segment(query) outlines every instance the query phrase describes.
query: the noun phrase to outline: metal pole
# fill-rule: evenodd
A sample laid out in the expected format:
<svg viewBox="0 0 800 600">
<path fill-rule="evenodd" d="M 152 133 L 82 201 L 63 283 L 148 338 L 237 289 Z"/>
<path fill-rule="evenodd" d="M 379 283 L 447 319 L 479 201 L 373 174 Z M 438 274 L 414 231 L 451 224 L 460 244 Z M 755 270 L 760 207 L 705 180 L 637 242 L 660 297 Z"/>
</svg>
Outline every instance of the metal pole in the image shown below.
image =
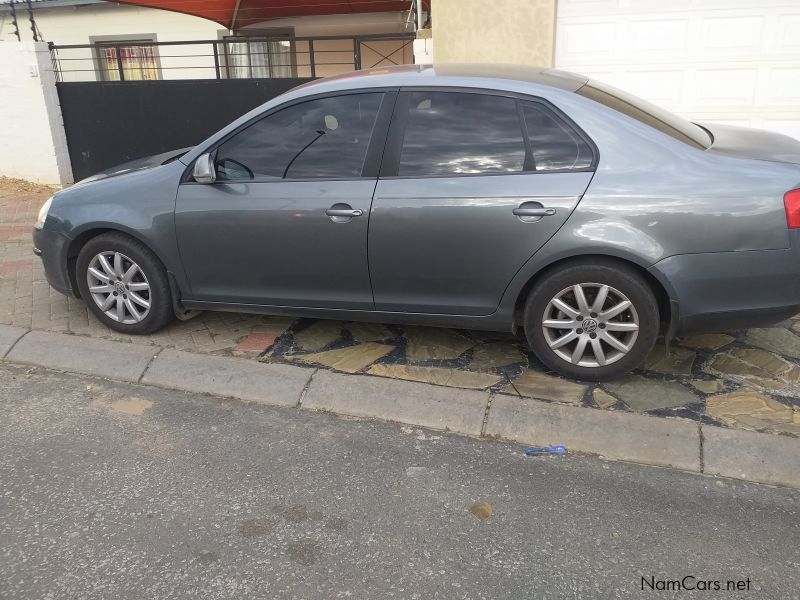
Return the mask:
<svg viewBox="0 0 800 600">
<path fill-rule="evenodd" d="M 124 81 L 124 73 L 122 65 L 121 48 L 120 46 L 115 46 L 115 52 L 117 60 L 117 66 L 119 78 L 119 81 Z"/>
<path fill-rule="evenodd" d="M 49 42 L 48 46 L 51 56 L 51 60 L 54 73 L 55 73 L 57 82 L 62 82 L 61 66 L 58 58 L 58 53 L 53 42 Z"/>
<path fill-rule="evenodd" d="M 316 70 L 314 48 L 314 40 L 312 39 L 308 41 L 309 47 L 310 72 L 312 78 L 316 78 Z"/>
<path fill-rule="evenodd" d="M 221 79 L 218 47 L 216 41 L 212 43 L 213 49 L 213 53 L 216 79 Z"/>
<path fill-rule="evenodd" d="M 417 31 L 422 28 L 423 24 L 422 17 L 422 0 L 415 0 L 416 8 L 416 29 Z"/>
<path fill-rule="evenodd" d="M 354 47 L 354 70 L 361 70 L 360 42 L 360 39 L 354 37 L 353 41 Z"/>
</svg>

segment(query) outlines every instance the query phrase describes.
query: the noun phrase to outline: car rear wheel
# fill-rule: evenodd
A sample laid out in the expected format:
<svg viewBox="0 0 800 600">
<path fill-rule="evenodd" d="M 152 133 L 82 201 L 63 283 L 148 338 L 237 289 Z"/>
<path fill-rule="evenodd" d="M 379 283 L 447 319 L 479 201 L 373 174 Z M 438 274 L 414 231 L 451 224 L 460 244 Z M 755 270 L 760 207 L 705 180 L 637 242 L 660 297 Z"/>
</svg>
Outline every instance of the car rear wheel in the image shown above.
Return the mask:
<svg viewBox="0 0 800 600">
<path fill-rule="evenodd" d="M 174 316 L 168 279 L 165 270 L 156 256 L 145 246 L 138 241 L 123 234 L 111 233 L 98 236 L 86 243 L 79 253 L 77 264 L 77 282 L 82 297 L 89 308 L 98 319 L 110 328 L 123 333 L 136 334 L 146 334 L 154 332 L 170 323 Z"/>
<path fill-rule="evenodd" d="M 524 319 L 526 336 L 533 352 L 546 366 L 563 375 L 573 378 L 588 380 L 607 380 L 621 375 L 641 365 L 654 346 L 659 330 L 659 315 L 657 302 L 647 282 L 632 269 L 616 263 L 580 263 L 566 266 L 549 273 L 537 284 L 527 300 Z"/>
</svg>

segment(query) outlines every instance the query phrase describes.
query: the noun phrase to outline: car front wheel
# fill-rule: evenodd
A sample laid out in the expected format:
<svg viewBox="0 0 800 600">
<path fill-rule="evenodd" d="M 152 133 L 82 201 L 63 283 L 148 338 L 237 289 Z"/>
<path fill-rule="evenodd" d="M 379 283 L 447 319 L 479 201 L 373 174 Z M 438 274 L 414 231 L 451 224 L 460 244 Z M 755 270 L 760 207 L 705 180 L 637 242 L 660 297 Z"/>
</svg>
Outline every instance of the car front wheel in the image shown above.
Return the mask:
<svg viewBox="0 0 800 600">
<path fill-rule="evenodd" d="M 622 264 L 601 262 L 593 264 L 582 263 L 569 265 L 552 271 L 537 283 L 527 301 L 524 319 L 525 333 L 532 350 L 546 366 L 563 375 L 573 378 L 588 380 L 607 380 L 621 375 L 641 365 L 654 346 L 659 331 L 659 315 L 658 306 L 652 291 L 646 281 L 632 269 Z"/>
<path fill-rule="evenodd" d="M 111 329 L 127 334 L 146 334 L 154 332 L 168 324 L 174 316 L 168 279 L 164 268 L 156 256 L 140 242 L 123 234 L 112 233 L 99 235 L 86 243 L 79 253 L 77 264 L 77 281 L 81 296 L 95 316 Z"/>
</svg>

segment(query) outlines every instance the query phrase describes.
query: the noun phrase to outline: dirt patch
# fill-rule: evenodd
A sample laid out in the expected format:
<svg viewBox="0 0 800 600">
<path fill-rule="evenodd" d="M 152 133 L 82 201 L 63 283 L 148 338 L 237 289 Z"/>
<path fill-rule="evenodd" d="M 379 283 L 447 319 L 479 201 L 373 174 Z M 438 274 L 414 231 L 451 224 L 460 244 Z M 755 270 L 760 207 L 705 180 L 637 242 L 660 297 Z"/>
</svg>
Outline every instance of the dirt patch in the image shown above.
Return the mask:
<svg viewBox="0 0 800 600">
<path fill-rule="evenodd" d="M 268 519 L 250 519 L 239 522 L 237 528 L 240 535 L 247 538 L 261 536 L 266 534 L 273 530 L 275 523 Z"/>
<path fill-rule="evenodd" d="M 294 523 L 299 523 L 310 520 L 311 521 L 317 521 L 322 519 L 323 517 L 322 513 L 315 511 L 309 511 L 305 506 L 301 505 L 286 506 L 284 505 L 275 505 L 273 508 L 273 512 L 289 522 Z"/>
<path fill-rule="evenodd" d="M 291 560 L 305 566 L 313 565 L 321 557 L 321 548 L 314 542 L 310 540 L 306 540 L 288 544 L 287 549 L 287 554 Z"/>
<path fill-rule="evenodd" d="M 111 401 L 98 399 L 91 403 L 96 406 L 101 406 L 122 414 L 134 416 L 140 416 L 153 405 L 152 401 L 140 398 L 130 398 Z"/>
<path fill-rule="evenodd" d="M 493 516 L 493 509 L 491 504 L 485 501 L 478 501 L 469 506 L 468 511 L 481 521 L 487 521 Z"/>
<path fill-rule="evenodd" d="M 0 191 L 15 194 L 29 194 L 53 192 L 59 189 L 60 186 L 41 184 L 21 179 L 0 176 Z"/>
</svg>

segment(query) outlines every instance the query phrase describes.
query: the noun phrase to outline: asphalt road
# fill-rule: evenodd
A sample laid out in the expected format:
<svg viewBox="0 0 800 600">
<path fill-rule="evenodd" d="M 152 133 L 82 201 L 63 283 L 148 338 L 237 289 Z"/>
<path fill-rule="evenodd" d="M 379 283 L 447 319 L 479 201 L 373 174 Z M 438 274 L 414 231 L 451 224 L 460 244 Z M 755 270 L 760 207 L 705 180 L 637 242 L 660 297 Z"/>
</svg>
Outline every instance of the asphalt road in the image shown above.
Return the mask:
<svg viewBox="0 0 800 600">
<path fill-rule="evenodd" d="M 700 581 L 750 580 L 748 592 L 679 592 L 680 597 L 800 598 L 800 492 L 581 457 L 526 458 L 515 446 L 288 409 L 281 409 L 0 364 L 0 598 L 106 599 L 393 598 L 593 598 L 674 597 L 673 592 L 642 590 L 642 579 Z"/>
</svg>

